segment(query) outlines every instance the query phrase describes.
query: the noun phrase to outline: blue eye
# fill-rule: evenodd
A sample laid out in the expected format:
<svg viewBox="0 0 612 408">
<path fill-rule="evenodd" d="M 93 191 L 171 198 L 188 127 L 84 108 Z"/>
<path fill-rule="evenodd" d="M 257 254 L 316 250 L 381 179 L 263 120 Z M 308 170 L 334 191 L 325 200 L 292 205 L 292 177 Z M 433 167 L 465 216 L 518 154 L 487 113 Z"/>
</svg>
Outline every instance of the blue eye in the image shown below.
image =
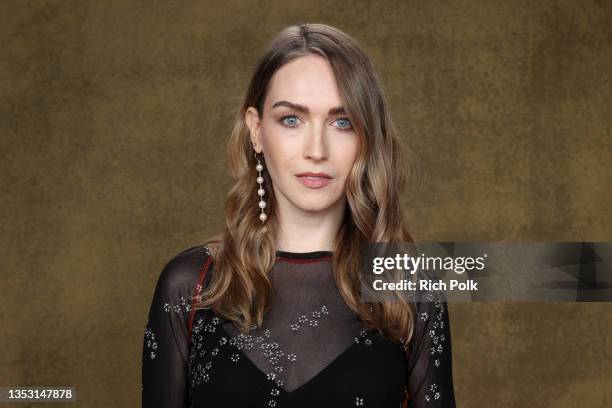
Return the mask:
<svg viewBox="0 0 612 408">
<path fill-rule="evenodd" d="M 280 118 L 280 122 L 285 125 L 291 127 L 296 127 L 297 125 L 297 117 L 294 115 L 287 115 Z M 292 123 L 289 123 L 284 120 L 286 119 L 291 119 L 295 122 Z"/>
<path fill-rule="evenodd" d="M 337 118 L 337 122 L 344 123 L 344 125 L 340 125 L 339 128 L 339 129 L 344 130 L 348 130 L 352 128 L 350 120 L 347 118 L 339 118 L 338 120 Z"/>
</svg>

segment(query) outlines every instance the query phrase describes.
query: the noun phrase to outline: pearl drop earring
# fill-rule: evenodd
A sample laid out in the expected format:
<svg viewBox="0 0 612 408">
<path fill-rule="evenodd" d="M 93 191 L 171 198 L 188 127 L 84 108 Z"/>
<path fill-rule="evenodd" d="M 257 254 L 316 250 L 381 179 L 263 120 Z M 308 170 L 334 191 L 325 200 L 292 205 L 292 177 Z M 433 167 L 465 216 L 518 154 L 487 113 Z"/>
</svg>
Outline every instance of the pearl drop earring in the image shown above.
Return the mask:
<svg viewBox="0 0 612 408">
<path fill-rule="evenodd" d="M 261 173 L 264 168 L 255 152 L 255 157 L 258 163 L 256 166 L 256 170 L 257 170 L 259 175 L 256 180 L 259 185 L 258 194 L 260 198 L 259 207 L 261 210 L 259 217 L 262 223 L 266 221 L 267 217 L 264 211 L 266 207 L 266 203 L 263 199 L 265 192 L 262 186 L 264 179 Z"/>
</svg>

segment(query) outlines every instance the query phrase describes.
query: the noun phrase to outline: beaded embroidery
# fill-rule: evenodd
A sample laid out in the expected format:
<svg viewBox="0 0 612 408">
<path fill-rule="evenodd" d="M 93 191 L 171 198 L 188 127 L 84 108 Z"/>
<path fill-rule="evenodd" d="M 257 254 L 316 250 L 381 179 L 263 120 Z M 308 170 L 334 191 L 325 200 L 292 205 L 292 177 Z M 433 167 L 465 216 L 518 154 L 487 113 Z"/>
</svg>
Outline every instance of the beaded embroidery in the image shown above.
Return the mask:
<svg viewBox="0 0 612 408">
<path fill-rule="evenodd" d="M 293 353 L 285 353 L 280 347 L 279 343 L 273 340 L 271 329 L 263 330 L 263 335 L 257 335 L 240 333 L 229 337 L 223 336 L 218 340 L 218 345 L 209 352 L 209 360 L 205 363 L 196 363 L 196 357 L 204 357 L 206 353 L 203 343 L 203 332 L 214 333 L 221 323 L 221 319 L 215 315 L 208 323 L 202 314 L 197 314 L 192 330 L 193 343 L 190 354 L 190 365 L 191 386 L 194 387 L 210 380 L 211 371 L 214 359 L 220 352 L 219 347 L 232 346 L 240 350 L 250 350 L 258 346 L 272 367 L 272 371 L 266 373 L 267 379 L 273 383 L 270 393 L 272 398 L 268 402 L 268 406 L 277 406 L 274 398 L 280 396 L 280 391 L 277 387 L 282 387 L 285 383 L 283 376 L 285 369 L 282 361 L 286 361 L 290 364 L 297 360 L 297 355 Z M 322 305 L 318 310 L 313 311 L 310 315 L 300 315 L 296 322 L 291 324 L 289 328 L 293 331 L 299 330 L 304 327 L 317 328 L 319 320 L 330 313 L 326 305 Z M 235 363 L 239 361 L 240 357 L 239 353 L 231 353 L 230 360 Z M 363 329 L 359 336 L 365 338 L 366 333 Z M 370 345 L 371 339 L 364 339 L 365 344 Z M 258 327 L 254 325 L 249 330 L 253 331 Z"/>
<path fill-rule="evenodd" d="M 151 360 L 155 359 L 156 355 L 157 346 L 156 337 L 151 328 L 150 328 L 148 324 L 145 330 L 145 339 L 146 343 L 145 344 L 146 347 L 149 351 L 149 356 Z"/>
</svg>

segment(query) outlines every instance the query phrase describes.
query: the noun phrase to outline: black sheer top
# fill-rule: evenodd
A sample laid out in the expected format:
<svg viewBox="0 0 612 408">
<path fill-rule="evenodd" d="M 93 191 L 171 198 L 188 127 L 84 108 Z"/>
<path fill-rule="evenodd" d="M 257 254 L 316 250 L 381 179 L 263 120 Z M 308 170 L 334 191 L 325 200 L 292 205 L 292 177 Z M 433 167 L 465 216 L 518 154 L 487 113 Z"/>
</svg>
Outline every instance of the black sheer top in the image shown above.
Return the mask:
<svg viewBox="0 0 612 408">
<path fill-rule="evenodd" d="M 421 407 L 454 407 L 451 342 L 447 306 L 444 299 L 417 303 L 415 332 L 407 347 L 384 337 L 375 330 L 366 330 L 356 314 L 345 304 L 332 276 L 332 251 L 298 253 L 278 251 L 275 263 L 270 275 L 273 287 L 272 302 L 261 327 L 253 326 L 248 334 L 240 333 L 233 323 L 218 316 L 210 309 L 194 309 L 193 304 L 215 271 L 208 247 L 201 245 L 182 251 L 166 264 L 158 280 L 151 305 L 145 330 L 142 360 L 142 404 L 143 408 L 276 407 L 357 407 L 380 408 Z"/>
</svg>

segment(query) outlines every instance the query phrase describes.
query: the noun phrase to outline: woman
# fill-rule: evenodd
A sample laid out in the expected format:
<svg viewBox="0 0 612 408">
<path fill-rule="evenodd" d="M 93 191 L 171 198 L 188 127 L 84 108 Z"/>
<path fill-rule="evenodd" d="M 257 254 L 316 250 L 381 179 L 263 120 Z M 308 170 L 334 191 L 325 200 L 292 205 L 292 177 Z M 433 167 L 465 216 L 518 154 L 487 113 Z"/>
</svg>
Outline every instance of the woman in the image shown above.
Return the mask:
<svg viewBox="0 0 612 408">
<path fill-rule="evenodd" d="M 164 268 L 157 284 L 145 332 L 142 373 L 143 407 L 347 407 L 454 406 L 450 334 L 446 305 L 443 299 L 413 304 L 398 295 L 397 302 L 362 303 L 359 298 L 359 251 L 361 242 L 412 241 L 403 225 L 399 198 L 404 179 L 401 166 L 400 149 L 378 78 L 370 62 L 355 40 L 339 30 L 321 23 L 287 27 L 276 36 L 255 68 L 229 142 L 229 163 L 236 182 L 225 201 L 226 230 L 213 239 L 179 253 Z"/>
</svg>

